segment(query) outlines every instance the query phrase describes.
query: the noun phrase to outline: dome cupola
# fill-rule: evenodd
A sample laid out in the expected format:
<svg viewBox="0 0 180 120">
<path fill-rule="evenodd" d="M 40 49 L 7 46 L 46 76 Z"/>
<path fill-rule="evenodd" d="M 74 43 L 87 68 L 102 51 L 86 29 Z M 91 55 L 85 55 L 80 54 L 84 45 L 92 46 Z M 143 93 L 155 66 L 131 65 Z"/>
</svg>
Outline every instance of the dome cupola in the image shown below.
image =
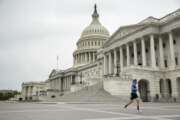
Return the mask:
<svg viewBox="0 0 180 120">
<path fill-rule="evenodd" d="M 108 38 L 109 34 L 109 33 L 107 29 L 102 25 L 101 24 L 99 21 L 99 15 L 97 11 L 97 7 L 95 3 L 94 10 L 94 11 L 92 15 L 92 21 L 89 26 L 86 27 L 83 31 L 81 35 L 80 41 L 81 39 L 82 41 L 84 37 L 95 36 L 107 36 Z"/>
</svg>

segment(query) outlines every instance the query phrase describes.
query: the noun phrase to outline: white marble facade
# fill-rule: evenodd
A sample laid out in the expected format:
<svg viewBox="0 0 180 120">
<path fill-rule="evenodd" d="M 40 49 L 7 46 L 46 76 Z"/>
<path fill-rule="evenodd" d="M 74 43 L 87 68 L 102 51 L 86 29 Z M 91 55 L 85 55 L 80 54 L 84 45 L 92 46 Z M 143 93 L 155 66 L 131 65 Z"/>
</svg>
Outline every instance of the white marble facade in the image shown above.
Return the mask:
<svg viewBox="0 0 180 120">
<path fill-rule="evenodd" d="M 114 90 L 109 89 L 115 84 L 110 85 L 105 84 L 105 88 L 113 94 L 116 93 L 115 95 L 126 96 L 129 91 L 130 82 L 128 80 L 137 79 L 139 82 L 139 89 L 141 98 L 145 101 L 159 100 L 168 99 L 172 101 L 176 101 L 179 96 L 180 90 L 179 92 L 180 84 L 179 85 L 180 72 L 180 19 L 178 19 L 180 15 L 180 9 L 164 17 L 159 19 L 150 17 L 137 24 L 120 27 L 110 38 L 104 45 L 104 74 L 107 78 L 105 81 L 110 84 L 109 81 L 116 81 L 115 85 L 117 82 L 117 77 L 122 78 L 124 76 L 128 76 L 128 79 L 124 79 L 118 82 L 121 84 L 121 82 L 128 87 L 121 89 L 121 85 L 118 86 L 118 88 Z M 127 84 L 123 82 L 127 81 Z M 118 94 L 116 90 L 119 90 Z M 122 90 L 123 92 L 119 92 Z"/>
<path fill-rule="evenodd" d="M 75 91 L 80 88 L 84 85 L 89 85 L 94 80 L 102 80 L 104 83 L 104 89 L 113 95 L 121 96 L 121 98 L 128 99 L 130 90 L 130 86 L 132 79 L 137 79 L 139 84 L 139 88 L 140 96 L 143 101 L 160 101 L 166 100 L 177 101 L 180 97 L 180 10 L 177 10 L 159 19 L 158 18 L 150 17 L 136 24 L 124 26 L 121 27 L 115 32 L 110 36 L 108 31 L 99 21 L 99 14 L 95 5 L 94 11 L 92 15 L 92 21 L 89 26 L 86 27 L 82 33 L 77 43 L 77 51 L 76 49 L 73 54 L 74 62 L 74 66 L 66 70 L 53 70 L 50 75 L 48 81 L 49 87 L 47 90 L 47 94 L 49 93 L 53 94 L 53 92 L 62 95 L 67 93 L 65 92 L 71 92 Z"/>
<path fill-rule="evenodd" d="M 22 83 L 22 99 L 25 100 L 40 100 L 38 99 L 39 97 L 40 96 L 46 96 L 46 92 L 48 87 L 48 84 L 45 82 L 25 82 L 27 83 Z"/>
</svg>

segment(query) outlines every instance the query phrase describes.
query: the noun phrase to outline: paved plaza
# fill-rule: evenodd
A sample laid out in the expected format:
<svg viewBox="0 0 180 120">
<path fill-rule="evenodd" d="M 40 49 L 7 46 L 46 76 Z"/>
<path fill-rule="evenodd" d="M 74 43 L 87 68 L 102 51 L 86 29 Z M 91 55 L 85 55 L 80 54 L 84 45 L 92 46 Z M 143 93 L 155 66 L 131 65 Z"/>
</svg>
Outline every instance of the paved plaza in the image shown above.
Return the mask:
<svg viewBox="0 0 180 120">
<path fill-rule="evenodd" d="M 0 102 L 0 120 L 180 120 L 180 104 L 170 103 L 143 103 L 141 112 L 137 112 L 136 109 L 135 105 L 130 106 L 128 109 L 122 109 L 123 105 L 123 103 L 103 104 L 72 104 L 60 103 L 54 104 L 50 103 L 46 104 L 31 103 L 14 103 Z"/>
</svg>

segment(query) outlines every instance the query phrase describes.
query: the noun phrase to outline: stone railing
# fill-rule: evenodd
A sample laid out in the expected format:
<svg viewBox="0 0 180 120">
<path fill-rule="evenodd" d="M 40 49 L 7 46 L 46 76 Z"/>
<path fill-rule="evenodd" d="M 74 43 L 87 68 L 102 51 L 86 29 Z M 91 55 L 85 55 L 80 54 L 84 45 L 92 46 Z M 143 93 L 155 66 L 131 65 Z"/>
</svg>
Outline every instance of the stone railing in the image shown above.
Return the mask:
<svg viewBox="0 0 180 120">
<path fill-rule="evenodd" d="M 134 79 L 133 78 L 133 76 L 132 75 L 125 72 L 122 73 L 116 76 L 110 75 L 108 75 L 104 76 L 103 80 L 113 80 L 111 79 L 119 81 L 120 80 L 127 80 L 125 81 L 130 80 Z"/>
</svg>

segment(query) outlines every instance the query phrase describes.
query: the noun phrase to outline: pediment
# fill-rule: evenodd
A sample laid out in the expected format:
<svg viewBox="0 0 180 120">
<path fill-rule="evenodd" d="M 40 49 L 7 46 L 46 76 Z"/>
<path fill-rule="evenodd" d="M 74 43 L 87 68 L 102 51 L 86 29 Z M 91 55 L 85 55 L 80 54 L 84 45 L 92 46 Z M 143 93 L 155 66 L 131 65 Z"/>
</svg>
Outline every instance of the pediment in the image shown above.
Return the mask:
<svg viewBox="0 0 180 120">
<path fill-rule="evenodd" d="M 53 69 L 50 74 L 49 77 L 50 78 L 56 74 L 58 72 L 54 69 Z"/>
<path fill-rule="evenodd" d="M 110 43 L 116 40 L 126 36 L 131 33 L 135 32 L 137 30 L 142 28 L 143 26 L 144 28 L 144 25 L 134 24 L 136 25 L 122 26 L 110 37 L 110 39 L 104 44 L 106 44 Z"/>
<path fill-rule="evenodd" d="M 159 21 L 160 20 L 151 16 L 147 18 L 140 22 L 139 24 L 143 24 L 152 23 L 158 23 Z"/>
</svg>

